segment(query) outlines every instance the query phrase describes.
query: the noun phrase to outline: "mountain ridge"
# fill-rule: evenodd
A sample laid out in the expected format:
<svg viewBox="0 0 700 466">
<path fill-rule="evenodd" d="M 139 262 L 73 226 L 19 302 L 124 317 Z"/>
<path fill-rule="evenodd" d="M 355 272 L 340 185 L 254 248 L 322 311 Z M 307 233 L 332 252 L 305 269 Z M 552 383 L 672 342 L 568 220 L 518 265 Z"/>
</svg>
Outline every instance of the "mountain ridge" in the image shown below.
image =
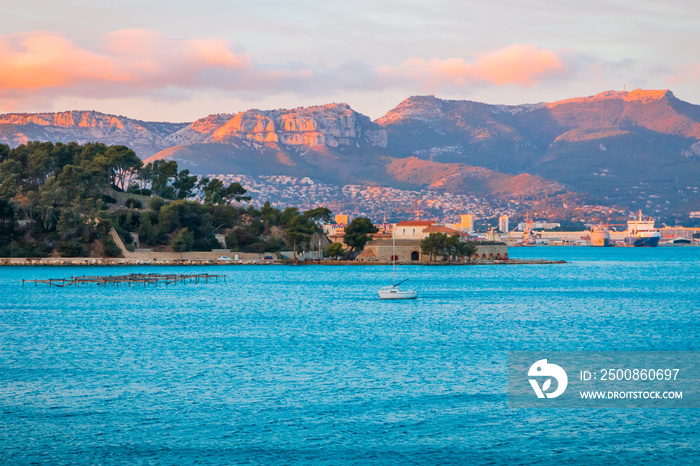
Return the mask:
<svg viewBox="0 0 700 466">
<path fill-rule="evenodd" d="M 87 142 L 104 142 L 108 144 L 121 144 L 129 146 L 141 154 L 152 154 L 170 146 L 165 140 L 171 134 L 186 126 L 187 123 L 151 122 L 89 110 L 70 110 L 72 111 L 33 113 L 16 113 L 0 114 L 0 142 L 14 147 L 33 140 L 52 142 L 77 142 L 83 144 Z"/>
<path fill-rule="evenodd" d="M 434 186 L 453 192 L 473 192 L 477 184 L 485 195 L 510 195 L 519 190 L 501 190 L 496 184 L 507 185 L 512 178 L 523 175 L 548 193 L 564 190 L 587 194 L 591 201 L 607 204 L 619 203 L 634 208 L 662 208 L 666 200 L 679 210 L 700 209 L 695 179 L 700 179 L 700 106 L 679 100 L 670 90 L 639 90 L 629 91 L 606 91 L 595 95 L 534 104 L 497 105 L 465 100 L 446 100 L 431 96 L 410 96 L 375 121 L 342 103 L 288 109 L 262 110 L 253 109 L 231 114 L 213 114 L 190 123 L 147 122 L 91 111 L 0 115 L 0 142 L 13 146 L 32 140 L 99 142 L 129 145 L 146 161 L 172 157 L 183 167 L 204 175 L 221 173 L 264 174 L 276 173 L 310 176 L 334 183 L 361 182 L 418 187 Z M 420 170 L 415 170 L 417 162 L 397 162 L 409 158 L 425 161 Z M 430 174 L 447 172 L 442 182 Z M 474 171 L 479 167 L 489 171 Z"/>
</svg>

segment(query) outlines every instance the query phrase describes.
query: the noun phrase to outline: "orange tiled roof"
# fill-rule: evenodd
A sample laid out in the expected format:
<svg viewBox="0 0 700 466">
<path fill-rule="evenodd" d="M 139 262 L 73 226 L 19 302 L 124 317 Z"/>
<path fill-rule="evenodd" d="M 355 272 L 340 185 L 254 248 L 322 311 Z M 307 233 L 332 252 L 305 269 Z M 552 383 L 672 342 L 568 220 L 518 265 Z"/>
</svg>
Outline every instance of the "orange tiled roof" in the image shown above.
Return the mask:
<svg viewBox="0 0 700 466">
<path fill-rule="evenodd" d="M 406 221 L 404 220 L 397 224 L 397 227 L 402 226 L 428 226 L 432 225 L 436 223 L 435 221 Z"/>
<path fill-rule="evenodd" d="M 430 225 L 430 226 L 424 229 L 423 232 L 428 234 L 431 233 L 443 233 L 456 235 L 454 234 L 460 234 L 460 232 L 456 230 L 447 227 L 435 225 Z"/>
</svg>

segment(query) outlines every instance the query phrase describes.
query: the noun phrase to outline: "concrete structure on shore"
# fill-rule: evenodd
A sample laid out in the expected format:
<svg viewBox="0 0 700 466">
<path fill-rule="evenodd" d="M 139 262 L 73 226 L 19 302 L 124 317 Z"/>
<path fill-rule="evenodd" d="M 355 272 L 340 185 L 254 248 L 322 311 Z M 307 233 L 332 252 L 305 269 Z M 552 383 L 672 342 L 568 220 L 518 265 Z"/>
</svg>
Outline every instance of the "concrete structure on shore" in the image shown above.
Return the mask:
<svg viewBox="0 0 700 466">
<path fill-rule="evenodd" d="M 392 239 L 381 239 L 374 240 L 367 244 L 362 252 L 355 260 L 365 262 L 378 261 L 387 262 L 395 260 L 399 262 L 416 262 L 421 261 L 420 240 L 410 239 L 395 239 L 396 247 L 394 252 Z"/>
<path fill-rule="evenodd" d="M 393 230 L 395 241 L 395 252 L 394 248 L 394 242 L 389 234 L 378 237 L 366 245 L 363 251 L 355 260 L 362 262 L 371 262 L 375 261 L 386 262 L 396 261 L 401 262 L 416 262 L 429 261 L 423 257 L 420 245 L 421 241 L 433 233 L 440 233 L 448 235 L 456 235 L 464 240 L 468 235 L 455 229 L 440 225 L 433 221 L 400 221 Z M 489 260 L 508 259 L 507 245 L 486 245 L 477 243 L 477 253 L 473 258 Z M 467 221 L 473 221 L 473 216 L 462 216 L 464 221 L 464 217 L 470 217 Z"/>
<path fill-rule="evenodd" d="M 362 262 L 390 262 L 394 260 L 398 262 L 427 262 L 428 258 L 423 256 L 420 246 L 421 240 L 409 239 L 397 239 L 395 253 L 393 247 L 393 241 L 390 239 L 373 240 L 366 245 L 363 251 L 355 260 Z M 491 260 L 508 259 L 508 251 L 506 245 L 497 245 L 481 244 L 477 243 L 477 253 L 472 258 L 476 260 Z"/>
</svg>

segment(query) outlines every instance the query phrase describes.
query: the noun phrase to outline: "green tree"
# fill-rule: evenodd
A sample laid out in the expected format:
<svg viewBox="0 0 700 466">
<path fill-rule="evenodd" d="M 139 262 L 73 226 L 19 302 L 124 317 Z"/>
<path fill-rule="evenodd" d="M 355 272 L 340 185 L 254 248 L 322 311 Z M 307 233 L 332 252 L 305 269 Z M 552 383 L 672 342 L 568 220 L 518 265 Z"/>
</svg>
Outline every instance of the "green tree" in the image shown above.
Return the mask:
<svg viewBox="0 0 700 466">
<path fill-rule="evenodd" d="M 171 198 L 174 188 L 168 184 L 177 176 L 178 172 L 177 162 L 173 161 L 157 160 L 142 169 L 139 173 L 139 177 L 146 182 L 150 182 L 152 193 L 163 198 Z"/>
<path fill-rule="evenodd" d="M 179 172 L 172 183 L 174 199 L 185 199 L 191 197 L 194 189 L 197 183 L 198 177 L 195 175 L 190 175 L 190 171 L 186 169 Z"/>
<path fill-rule="evenodd" d="M 443 260 L 448 260 L 454 257 L 459 257 L 463 256 L 464 248 L 464 243 L 460 241 L 460 235 L 446 235 L 443 248 Z"/>
<path fill-rule="evenodd" d="M 7 159 L 10 153 L 10 149 L 8 145 L 4 144 L 0 144 L 0 163 Z"/>
<path fill-rule="evenodd" d="M 233 201 L 239 202 L 244 201 L 249 201 L 251 196 L 245 196 L 246 191 L 239 183 L 235 182 L 226 187 L 222 181 L 218 179 L 211 179 L 204 177 L 199 181 L 199 187 L 203 193 L 205 203 L 223 204 L 227 204 Z"/>
<path fill-rule="evenodd" d="M 109 234 L 102 239 L 102 245 L 105 256 L 110 257 L 122 257 L 122 251 Z"/>
<path fill-rule="evenodd" d="M 110 180 L 112 184 L 119 187 L 123 190 L 127 188 L 131 178 L 136 175 L 138 170 L 143 166 L 142 162 L 134 151 L 123 145 L 117 145 L 115 146 L 110 146 L 104 153 L 109 171 L 111 176 Z"/>
<path fill-rule="evenodd" d="M 0 161 L 0 197 L 7 199 L 11 198 L 17 195 L 22 185 L 23 172 L 21 162 L 9 158 L 4 160 Z"/>
<path fill-rule="evenodd" d="M 363 217 L 359 217 L 352 220 L 348 226 L 344 230 L 343 242 L 350 247 L 350 252 L 361 252 L 365 246 L 371 239 L 371 234 L 379 231 L 368 218 Z"/>
<path fill-rule="evenodd" d="M 292 247 L 295 254 L 295 260 L 296 258 L 296 252 L 305 245 L 308 244 L 309 236 L 316 231 L 315 224 L 308 218 L 302 215 L 298 215 L 290 219 L 285 226 L 285 233 L 287 237 L 288 244 Z"/>
<path fill-rule="evenodd" d="M 154 168 L 152 162 L 138 169 L 136 176 L 136 180 L 138 181 L 138 185 L 140 193 L 143 194 L 145 189 L 146 189 L 146 185 L 152 184 L 152 182 L 154 175 Z M 152 193 L 152 189 L 148 191 Z"/>
<path fill-rule="evenodd" d="M 332 211 L 326 208 L 322 207 L 317 207 L 319 208 L 312 209 L 305 211 L 303 215 L 308 219 L 316 223 L 321 222 L 326 223 L 330 223 Z"/>
<path fill-rule="evenodd" d="M 62 257 L 82 257 L 86 255 L 80 243 L 75 241 L 62 241 L 59 246 L 59 252 Z"/>
<path fill-rule="evenodd" d="M 181 229 L 171 243 L 172 249 L 176 251 L 181 253 L 181 260 L 183 251 L 191 251 L 195 241 L 194 234 L 186 227 Z"/>
<path fill-rule="evenodd" d="M 4 223 L 8 221 L 11 221 L 14 216 L 14 209 L 12 205 L 9 200 L 0 197 L 0 223 Z"/>
<path fill-rule="evenodd" d="M 217 227 L 226 229 L 234 227 L 240 216 L 238 208 L 228 205 L 212 205 L 211 210 L 212 224 L 217 225 Z"/>
<path fill-rule="evenodd" d="M 51 174 L 53 174 L 55 167 L 52 163 L 51 155 L 50 153 L 53 148 L 52 144 L 48 142 L 48 146 L 44 145 L 38 145 L 36 149 L 29 153 L 27 159 L 27 168 L 26 172 L 28 180 L 33 186 L 38 186 L 44 183 Z"/>
<path fill-rule="evenodd" d="M 423 255 L 427 255 L 430 261 L 440 255 L 445 262 L 452 257 L 463 257 L 469 254 L 473 255 L 474 251 L 472 251 L 473 243 L 468 243 L 462 242 L 459 235 L 448 235 L 444 233 L 432 233 L 422 240 L 420 244 Z"/>
<path fill-rule="evenodd" d="M 434 257 L 438 255 L 441 249 L 443 242 L 443 238 L 444 234 L 440 233 L 431 233 L 426 237 L 421 240 L 420 246 L 423 256 L 428 256 L 429 261 L 432 262 Z"/>
<path fill-rule="evenodd" d="M 470 241 L 469 241 L 465 243 L 466 246 L 465 255 L 468 259 L 470 262 L 474 255 L 476 255 L 478 247 L 477 246 L 474 242 Z"/>
<path fill-rule="evenodd" d="M 160 197 L 152 197 L 149 202 L 149 207 L 152 211 L 159 212 L 164 205 L 165 205 L 165 201 Z"/>
<path fill-rule="evenodd" d="M 270 225 L 275 224 L 279 221 L 281 214 L 280 210 L 272 207 L 269 201 L 266 201 L 264 205 L 260 211 L 262 220 L 266 225 Z"/>
<path fill-rule="evenodd" d="M 247 190 L 238 183 L 234 182 L 227 187 L 222 191 L 221 196 L 222 200 L 226 203 L 228 203 L 235 200 L 236 202 L 247 201 L 251 200 L 251 196 L 244 196 Z"/>
<path fill-rule="evenodd" d="M 281 224 L 286 226 L 292 219 L 300 215 L 299 212 L 298 208 L 292 207 L 288 207 L 282 212 L 280 216 L 280 220 Z"/>
<path fill-rule="evenodd" d="M 238 236 L 235 230 L 231 230 L 226 234 L 225 238 L 226 246 L 232 251 L 239 251 L 239 245 Z"/>
<path fill-rule="evenodd" d="M 301 214 L 297 208 L 287 208 L 279 216 L 280 220 L 284 227 L 288 245 L 293 248 L 296 257 L 296 252 L 300 250 L 304 245 L 308 245 L 310 240 L 311 235 L 322 230 L 317 222 L 326 221 L 330 221 L 331 211 L 325 208 L 319 208 L 311 209 Z M 273 212 L 269 204 L 266 204 L 265 215 L 269 217 Z M 280 211 L 274 213 L 275 217 Z"/>
<path fill-rule="evenodd" d="M 327 247 L 324 251 L 325 257 L 335 257 L 336 259 L 340 256 L 344 256 L 346 252 L 344 248 L 343 249 L 343 244 L 338 242 L 334 242 Z"/>
</svg>

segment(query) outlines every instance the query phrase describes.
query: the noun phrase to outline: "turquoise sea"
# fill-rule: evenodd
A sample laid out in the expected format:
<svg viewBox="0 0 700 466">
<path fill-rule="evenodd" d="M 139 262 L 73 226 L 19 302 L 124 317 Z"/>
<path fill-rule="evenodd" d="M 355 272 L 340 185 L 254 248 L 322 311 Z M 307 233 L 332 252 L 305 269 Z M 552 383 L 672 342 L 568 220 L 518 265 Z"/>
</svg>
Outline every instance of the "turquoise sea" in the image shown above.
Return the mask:
<svg viewBox="0 0 700 466">
<path fill-rule="evenodd" d="M 418 301 L 378 301 L 375 290 L 391 281 L 391 267 L 375 266 L 83 267 L 3 267 L 0 275 L 0 464 L 535 464 L 698 464 L 700 460 L 700 409 L 511 410 L 507 404 L 507 350 L 579 351 L 700 350 L 700 248 L 658 248 L 654 249 L 545 247 L 511 249 L 511 258 L 567 259 L 568 264 L 440 267 L 401 266 L 396 272 L 421 293 Z M 89 275 L 112 275 L 143 271 L 163 273 L 207 272 L 227 274 L 227 282 L 151 287 L 78 287 L 22 286 L 21 280 Z"/>
</svg>

